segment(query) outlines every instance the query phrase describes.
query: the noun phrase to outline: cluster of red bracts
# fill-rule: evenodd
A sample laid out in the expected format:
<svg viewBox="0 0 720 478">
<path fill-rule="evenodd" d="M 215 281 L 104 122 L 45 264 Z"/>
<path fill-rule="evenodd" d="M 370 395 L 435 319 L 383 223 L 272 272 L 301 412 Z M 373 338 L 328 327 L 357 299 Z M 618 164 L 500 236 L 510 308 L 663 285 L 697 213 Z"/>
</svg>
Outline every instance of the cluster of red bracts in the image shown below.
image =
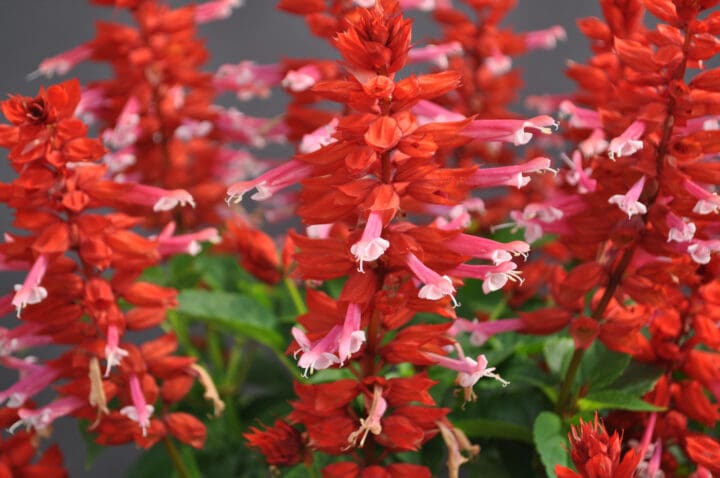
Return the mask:
<svg viewBox="0 0 720 478">
<path fill-rule="evenodd" d="M 720 443 L 697 432 L 712 429 L 718 420 L 720 344 L 717 340 L 720 305 L 717 298 L 719 264 L 716 253 L 720 251 L 717 186 L 720 182 L 720 166 L 714 157 L 720 144 L 717 123 L 720 70 L 714 69 L 698 73 L 704 62 L 720 52 L 718 14 L 710 10 L 718 1 L 691 2 L 682 0 L 607 2 L 601 1 L 606 20 L 591 18 L 579 21 L 580 28 L 592 41 L 595 54 L 587 64 L 569 63 L 568 74 L 581 87 L 576 94 L 537 101 L 545 108 L 559 108 L 568 141 L 577 148 L 566 156 L 568 169 L 559 174 L 560 184 L 547 192 L 545 198 L 512 213 L 516 225 L 524 228 L 529 243 L 547 231 L 558 234 L 558 241 L 545 251 L 564 263 L 572 259 L 578 264 L 568 271 L 541 261 L 527 266 L 530 290 L 518 291 L 526 298 L 548 281 L 555 307 L 523 316 L 527 333 L 552 333 L 568 326 L 578 349 L 585 349 L 597 338 L 609 348 L 632 355 L 634 360 L 658 365 L 666 371 L 646 399 L 668 411 L 659 413 L 612 413 L 607 423 L 625 431 L 625 438 L 647 436 L 635 450 L 643 476 L 675 475 L 679 457 L 669 450 L 678 446 L 697 467 L 696 477 L 719 473 Z M 590 424 L 572 437 L 574 460 L 580 476 L 633 476 L 634 470 L 624 466 L 613 437 L 613 456 L 581 463 L 576 458 L 578 447 L 591 447 Z M 649 30 L 641 22 L 644 7 L 661 22 Z M 625 471 L 610 472 L 601 462 L 607 458 Z"/>
<path fill-rule="evenodd" d="M 354 456 L 354 463 L 340 463 L 324 468 L 324 476 L 430 476 L 430 470 L 412 465 L 391 464 L 393 453 L 420 449 L 431 437 L 440 434 L 449 448 L 448 461 L 451 476 L 457 476 L 459 466 L 478 450 L 446 420 L 447 409 L 437 407 L 427 391 L 434 384 L 422 372 L 408 378 L 384 378 L 397 364 L 410 363 L 419 369 L 439 365 L 457 372 L 457 382 L 468 400 L 474 398 L 473 386 L 481 377 L 499 378 L 483 356 L 469 358 L 448 332 L 452 324 L 409 323 L 419 313 L 432 313 L 453 320 L 456 290 L 464 278 L 481 278 L 486 294 L 520 279 L 513 257 L 528 254 L 528 244 L 518 241 L 506 244 L 462 233 L 474 203 L 469 193 L 475 188 L 504 186 L 526 181 L 524 174 L 549 170 L 549 159 L 538 158 L 519 165 L 496 168 L 446 167 L 437 153 L 481 140 L 526 144 L 534 133 L 548 133 L 554 122 L 551 118 L 474 120 L 457 114 L 440 118 L 443 108 L 430 100 L 449 94 L 460 85 L 460 75 L 451 71 L 397 79 L 396 75 L 409 60 L 411 23 L 402 17 L 397 0 L 384 0 L 335 12 L 340 15 L 332 42 L 344 59 L 346 68 L 342 76 L 314 81 L 308 91 L 317 98 L 338 102 L 346 107 L 323 126 L 304 135 L 295 158 L 255 179 L 234 184 L 228 189 L 229 201 L 239 202 L 247 192 L 256 189 L 253 199 L 262 200 L 300 182 L 296 210 L 307 227 L 307 235 L 293 233 L 295 276 L 312 282 L 346 278 L 337 300 L 310 288 L 307 295 L 309 312 L 297 318 L 302 328 L 293 328 L 294 343 L 289 348 L 306 374 L 332 367 L 346 367 L 355 378 L 317 385 L 296 384 L 297 399 L 287 421 L 304 429 L 304 433 L 282 420 L 267 430 L 254 429 L 246 435 L 251 444 L 261 449 L 272 465 L 290 465 L 311 459 L 313 451 Z M 306 15 L 310 22 L 327 14 L 321 1 L 314 12 L 304 10 L 306 2 L 282 2 L 281 8 Z M 424 226 L 406 219 L 408 214 L 428 220 Z"/>
<path fill-rule="evenodd" d="M 122 182 L 132 181 L 165 189 L 187 191 L 194 200 L 193 207 L 162 213 L 172 209 L 171 204 L 158 204 L 149 224 L 156 227 L 174 219 L 181 228 L 193 228 L 209 224 L 216 225 L 229 216 L 223 202 L 227 185 L 263 168 L 249 151 L 230 149 L 230 144 L 237 143 L 244 147 L 263 147 L 266 143 L 284 139 L 283 127 L 265 119 L 250 117 L 233 108 L 224 108 L 214 104 L 217 95 L 227 89 L 228 75 L 225 82 L 201 69 L 210 56 L 203 42 L 197 35 L 198 25 L 225 18 L 241 3 L 236 0 L 217 0 L 173 9 L 159 0 L 118 1 L 92 0 L 96 3 L 128 10 L 132 23 L 98 22 L 96 37 L 84 44 L 42 62 L 37 73 L 49 76 L 55 73 L 63 74 L 79 63 L 88 61 L 108 64 L 114 73 L 114 77 L 89 83 L 83 92 L 77 115 L 101 129 L 103 142 L 107 150 L 103 158 L 111 176 Z M 239 218 L 233 217 L 230 222 L 239 221 L 239 227 L 246 227 Z"/>
<path fill-rule="evenodd" d="M 216 236 L 215 230 L 174 236 L 172 222 L 160 235 L 149 239 L 132 231 L 157 209 L 180 205 L 193 199 L 185 191 L 168 191 L 131 182 L 118 183 L 109 177 L 107 164 L 99 163 L 106 151 L 99 140 L 86 138 L 87 128 L 75 115 L 81 96 L 79 82 L 69 81 L 40 91 L 37 97 L 14 96 L 0 105 L 11 125 L 0 125 L 0 145 L 10 150 L 8 158 L 18 177 L 0 186 L 0 200 L 15 212 L 13 226 L 17 232 L 6 233 L 0 251 L 3 270 L 26 271 L 25 281 L 0 299 L 3 316 L 14 310 L 18 318 L 16 324 L 5 322 L 0 330 L 0 360 L 4 367 L 18 371 L 19 379 L 0 392 L 0 402 L 9 408 L 3 423 L 13 430 L 24 427 L 40 435 L 48 434 L 54 420 L 68 415 L 87 420 L 99 444 L 133 443 L 146 448 L 169 434 L 193 446 L 202 447 L 206 431 L 202 422 L 188 414 L 171 412 L 170 407 L 184 397 L 197 379 L 212 388 L 207 375 L 191 358 L 172 355 L 178 344 L 171 333 L 138 346 L 125 338 L 127 333 L 159 326 L 176 300 L 176 291 L 137 280 L 144 269 L 156 265 L 164 256 L 188 249 L 189 244 Z M 57 357 L 42 363 L 29 356 L 17 357 L 39 346 L 60 345 L 64 351 Z M 57 392 L 55 398 L 47 404 L 34 403 L 34 397 L 51 387 Z M 60 465 L 53 450 L 34 467 Z M 32 435 L 24 432 L 6 442 L 13 447 L 16 441 Z M 145 216 L 127 215 L 128 210 L 135 211 L 144 206 Z M 6 466 L 26 466 L 22 460 Z M 16 417 L 14 423 L 5 423 L 10 415 Z"/>
</svg>

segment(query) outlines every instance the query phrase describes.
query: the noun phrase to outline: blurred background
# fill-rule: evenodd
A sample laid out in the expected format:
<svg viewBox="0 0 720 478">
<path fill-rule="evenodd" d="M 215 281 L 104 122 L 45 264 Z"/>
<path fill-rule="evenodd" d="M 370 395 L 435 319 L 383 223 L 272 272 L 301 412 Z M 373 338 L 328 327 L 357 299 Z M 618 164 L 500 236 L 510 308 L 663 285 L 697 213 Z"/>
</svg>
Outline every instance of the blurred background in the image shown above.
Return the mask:
<svg viewBox="0 0 720 478">
<path fill-rule="evenodd" d="M 15 94 L 34 95 L 40 85 L 48 85 L 66 78 L 27 80 L 27 75 L 36 69 L 40 61 L 93 38 L 95 20 L 126 21 L 125 15 L 108 8 L 92 7 L 84 0 L 1 0 L 2 12 L 0 16 L 0 95 Z M 301 18 L 277 12 L 274 0 L 245 0 L 245 5 L 226 20 L 205 25 L 200 31 L 212 56 L 206 69 L 213 71 L 222 64 L 250 60 L 260 63 L 272 63 L 283 57 L 312 57 L 337 58 L 336 54 L 322 41 L 310 35 Z M 518 5 L 504 24 L 517 31 L 537 30 L 559 24 L 566 28 L 568 38 L 554 50 L 533 52 L 517 61 L 526 83 L 523 95 L 568 92 L 573 86 L 564 76 L 564 66 L 567 59 L 582 60 L 588 57 L 588 43 L 580 34 L 575 24 L 577 18 L 599 14 L 597 2 L 590 0 L 518 0 Z M 111 478 L 124 477 L 138 453 L 133 445 L 105 449 L 89 468 L 85 467 L 87 451 L 76 422 L 70 419 L 61 419 L 56 424 L 54 438 L 63 449 L 70 476 L 81 478 L 96 477 Z M 279 92 L 274 98 L 239 105 L 239 109 L 251 115 L 271 116 L 282 111 L 284 100 Z M 421 44 L 439 35 L 428 15 L 421 12 L 415 14 L 414 43 Z M 109 76 L 106 67 L 84 64 L 72 71 L 68 77 L 77 76 L 83 82 Z M 0 291 L 10 291 L 14 284 L 22 281 L 22 275 L 4 272 L 0 279 Z M 11 181 L 13 173 L 6 163 L 3 150 L 0 154 L 0 181 Z M 15 379 L 15 375 L 0 369 L 0 390 L 7 388 Z M 6 209 L 0 209 L 0 230 L 7 231 L 12 219 Z M 14 317 L 1 318 L 7 325 Z M 169 1 L 173 6 L 189 2 Z M 523 105 L 517 104 L 516 109 L 521 112 Z"/>
</svg>

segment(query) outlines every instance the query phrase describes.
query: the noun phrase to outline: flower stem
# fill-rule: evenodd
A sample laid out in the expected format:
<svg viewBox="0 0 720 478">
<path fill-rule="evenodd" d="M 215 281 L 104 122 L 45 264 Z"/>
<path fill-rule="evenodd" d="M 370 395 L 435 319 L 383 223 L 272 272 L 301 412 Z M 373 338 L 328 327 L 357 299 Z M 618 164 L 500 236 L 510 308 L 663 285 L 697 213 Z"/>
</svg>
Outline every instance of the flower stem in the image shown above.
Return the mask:
<svg viewBox="0 0 720 478">
<path fill-rule="evenodd" d="M 622 279 L 624 273 L 633 258 L 635 247 L 634 245 L 626 248 L 615 269 L 611 274 L 606 288 L 600 300 L 590 316 L 596 321 L 598 321 L 603 318 L 605 311 Z M 574 352 L 560 388 L 556 405 L 556 412 L 561 415 L 567 412 L 571 404 L 572 387 L 584 355 L 585 350 L 581 348 L 577 348 Z"/>
<path fill-rule="evenodd" d="M 172 463 L 180 478 L 190 478 L 190 474 L 187 469 L 177 448 L 170 437 L 166 435 L 163 439 L 167 451 Z"/>
<path fill-rule="evenodd" d="M 307 313 L 307 309 L 300 293 L 294 281 L 288 277 L 284 277 L 284 283 L 290 295 L 297 312 L 300 315 Z"/>
</svg>

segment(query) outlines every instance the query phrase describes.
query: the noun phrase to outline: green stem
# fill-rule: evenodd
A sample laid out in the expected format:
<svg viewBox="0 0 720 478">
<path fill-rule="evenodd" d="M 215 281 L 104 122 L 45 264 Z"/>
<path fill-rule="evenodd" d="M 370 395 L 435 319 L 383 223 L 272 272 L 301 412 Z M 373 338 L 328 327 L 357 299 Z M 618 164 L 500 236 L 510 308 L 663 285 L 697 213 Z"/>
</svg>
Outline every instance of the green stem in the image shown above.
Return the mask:
<svg viewBox="0 0 720 478">
<path fill-rule="evenodd" d="M 556 410 L 561 416 L 569 405 L 572 387 L 584 354 L 584 349 L 580 348 L 576 348 L 573 354 L 562 383 L 556 404 Z"/>
<path fill-rule="evenodd" d="M 622 279 L 624 273 L 633 258 L 635 247 L 634 245 L 626 248 L 615 269 L 611 274 L 606 288 L 600 300 L 590 317 L 596 321 L 598 321 L 602 319 L 607 307 Z M 556 411 L 561 415 L 566 412 L 572 403 L 572 387 L 585 351 L 584 349 L 575 349 L 561 386 L 556 405 Z"/>
<path fill-rule="evenodd" d="M 491 312 L 489 316 L 488 320 L 491 321 L 497 320 L 504 311 L 507 305 L 507 297 L 503 295 L 503 297 L 496 305 Z"/>
<path fill-rule="evenodd" d="M 218 372 L 225 369 L 223 354 L 223 349 L 219 334 L 215 328 L 211 326 L 207 326 L 207 343 L 209 359 L 216 372 Z"/>
<path fill-rule="evenodd" d="M 283 352 L 273 349 L 273 351 L 278 359 L 293 377 L 294 379 L 299 380 L 302 376 L 302 375 L 296 363 L 288 358 Z"/>
<path fill-rule="evenodd" d="M 310 478 L 319 478 L 319 476 L 317 471 L 315 468 L 314 464 L 308 464 L 310 465 L 306 465 Z"/>
<path fill-rule="evenodd" d="M 163 329 L 173 331 L 185 353 L 193 357 L 198 358 L 201 356 L 200 352 L 192 345 L 188 328 L 177 312 L 170 310 L 167 315 L 167 325 L 163 325 Z"/>
<path fill-rule="evenodd" d="M 290 277 L 285 277 L 284 282 L 289 292 L 297 312 L 300 315 L 307 313 L 307 309 L 300 293 L 294 281 Z"/>
<path fill-rule="evenodd" d="M 248 369 L 251 362 L 251 357 L 254 351 L 255 347 L 249 345 L 248 348 L 249 349 L 245 355 L 246 360 L 242 360 L 245 344 L 240 340 L 236 340 L 231 349 L 222 386 L 223 389 L 229 390 L 232 388 L 239 389 L 241 384 L 242 383 L 234 383 L 241 373 L 243 377 L 247 375 L 247 371 L 244 369 Z"/>
<path fill-rule="evenodd" d="M 162 438 L 172 463 L 180 478 L 190 478 L 190 474 L 186 467 L 178 450 L 172 440 L 168 435 Z"/>
<path fill-rule="evenodd" d="M 226 382 L 234 382 L 234 387 L 237 391 L 241 389 L 249 373 L 253 358 L 257 349 L 257 345 L 251 342 L 247 346 L 245 352 L 245 358 L 239 365 L 231 375 L 230 373 L 230 369 L 228 369 L 228 374 L 226 377 Z"/>
</svg>

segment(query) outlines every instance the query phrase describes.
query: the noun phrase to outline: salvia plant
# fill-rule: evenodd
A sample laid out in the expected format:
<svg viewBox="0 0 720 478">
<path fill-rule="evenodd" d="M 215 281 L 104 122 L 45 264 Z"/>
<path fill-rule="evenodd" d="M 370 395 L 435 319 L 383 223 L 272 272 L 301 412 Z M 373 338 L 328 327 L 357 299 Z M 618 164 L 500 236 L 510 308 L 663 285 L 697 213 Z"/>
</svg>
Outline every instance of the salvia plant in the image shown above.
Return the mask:
<svg viewBox="0 0 720 478">
<path fill-rule="evenodd" d="M 577 20 L 588 46 L 587 59 L 546 68 L 563 68 L 575 86 L 564 94 L 521 96 L 524 72 L 514 66 L 516 58 L 556 47 L 566 36 L 562 25 L 518 33 L 505 25 L 516 0 L 279 0 L 276 15 L 292 15 L 337 55 L 283 59 L 269 65 L 243 58 L 212 71 L 199 26 L 243 15 L 241 1 L 90 0 L 114 11 L 113 20 L 97 22 L 95 37 L 41 61 L 31 76 L 47 83 L 34 92 L 12 92 L 1 104 L 0 142 L 12 172 L 0 184 L 0 199 L 13 218 L 0 246 L 0 267 L 22 279 L 0 297 L 0 406 L 0 478 L 67 478 L 62 449 L 83 448 L 90 473 L 106 473 L 94 460 L 107 447 L 131 443 L 141 451 L 128 477 L 472 477 L 644 478 L 720 476 L 720 197 L 720 69 L 712 66 L 720 47 L 720 0 L 598 0 L 602 17 Z M 260 102 L 272 94 L 285 98 L 284 112 L 263 117 L 243 113 L 244 101 Z M 69 74 L 80 62 L 107 66 L 95 81 L 47 78 Z M 53 434 L 54 422 L 75 420 L 83 441 L 69 442 Z M 421 15 L 436 25 L 436 37 L 414 38 L 412 18 Z"/>
</svg>

